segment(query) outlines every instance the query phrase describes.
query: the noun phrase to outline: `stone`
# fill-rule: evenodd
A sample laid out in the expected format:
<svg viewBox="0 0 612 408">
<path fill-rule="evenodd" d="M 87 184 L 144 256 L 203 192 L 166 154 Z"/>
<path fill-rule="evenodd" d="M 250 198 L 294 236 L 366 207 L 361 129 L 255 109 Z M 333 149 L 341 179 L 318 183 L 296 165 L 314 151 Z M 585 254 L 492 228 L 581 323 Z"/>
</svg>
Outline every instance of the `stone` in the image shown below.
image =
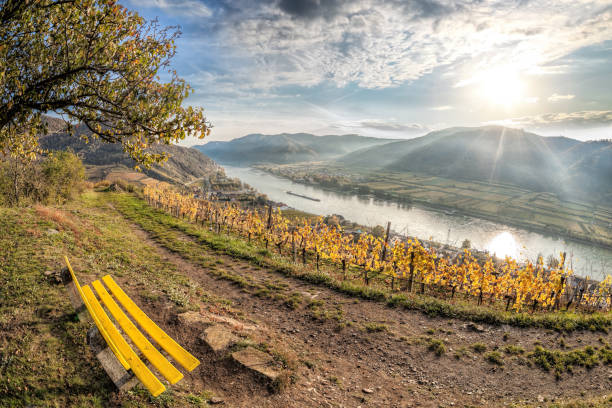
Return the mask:
<svg viewBox="0 0 612 408">
<path fill-rule="evenodd" d="M 274 360 L 272 356 L 252 347 L 247 347 L 246 349 L 232 353 L 232 358 L 241 365 L 262 375 L 272 381 L 276 380 L 280 374 L 272 365 Z"/>
<path fill-rule="evenodd" d="M 47 231 L 47 235 L 54 235 L 59 234 L 59 231 L 55 229 L 51 228 L 50 227 Z"/>
<path fill-rule="evenodd" d="M 191 326 L 200 323 L 209 323 L 208 319 L 207 319 L 197 311 L 188 311 L 178 315 L 177 318 L 180 324 L 186 326 Z"/>
<path fill-rule="evenodd" d="M 218 353 L 226 349 L 235 342 L 235 338 L 231 331 L 227 329 L 220 325 L 213 325 L 208 327 L 200 337 L 213 351 L 213 352 Z"/>
<path fill-rule="evenodd" d="M 362 391 L 367 394 L 371 394 L 374 393 L 374 390 L 369 388 L 363 388 Z"/>
<path fill-rule="evenodd" d="M 212 397 L 208 402 L 213 405 L 220 404 L 224 403 L 224 400 L 218 397 Z"/>
<path fill-rule="evenodd" d="M 210 313 L 209 312 L 206 316 L 210 322 L 217 323 L 223 323 L 228 325 L 232 327 L 233 329 L 241 331 L 250 331 L 257 330 L 257 326 L 253 325 L 247 324 L 238 320 L 225 316 L 218 315 Z"/>
<path fill-rule="evenodd" d="M 486 330 L 483 326 L 479 325 L 474 324 L 476 323 L 471 322 L 463 326 L 466 328 L 476 332 L 485 332 Z"/>
<path fill-rule="evenodd" d="M 201 324 L 222 323 L 226 324 L 239 331 L 244 331 L 257 330 L 256 326 L 247 324 L 232 318 L 211 313 L 194 311 L 187 311 L 189 312 L 182 313 L 177 316 L 179 323 L 183 325 L 190 326 Z"/>
</svg>

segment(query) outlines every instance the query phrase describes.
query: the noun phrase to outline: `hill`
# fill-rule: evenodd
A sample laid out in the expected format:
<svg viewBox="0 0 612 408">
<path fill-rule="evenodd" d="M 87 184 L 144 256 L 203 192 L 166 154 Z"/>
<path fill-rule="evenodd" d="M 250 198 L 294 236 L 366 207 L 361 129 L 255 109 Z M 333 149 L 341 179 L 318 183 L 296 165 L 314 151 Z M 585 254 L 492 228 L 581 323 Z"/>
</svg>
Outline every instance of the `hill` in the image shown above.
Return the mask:
<svg viewBox="0 0 612 408">
<path fill-rule="evenodd" d="M 121 146 L 117 144 L 108 144 L 93 140 L 88 143 L 63 131 L 58 119 L 52 118 L 53 122 L 49 122 L 48 127 L 51 133 L 40 138 L 40 143 L 43 148 L 53 150 L 60 150 L 71 149 L 80 156 L 84 163 L 89 166 L 96 166 L 97 170 L 104 168 L 105 172 L 120 167 L 126 170 L 132 169 L 136 163 L 124 153 Z M 163 166 L 155 165 L 148 169 L 143 170 L 146 175 L 158 180 L 174 183 L 187 183 L 211 174 L 223 171 L 214 161 L 197 150 L 175 145 L 158 145 L 152 147 L 151 151 L 156 153 L 165 152 L 170 154 L 168 161 Z M 89 134 L 82 128 L 77 128 L 77 134 Z"/>
<path fill-rule="evenodd" d="M 372 170 L 384 170 L 421 173 L 454 179 L 462 179 L 508 183 L 534 191 L 547 191 L 565 195 L 580 194 L 592 194 L 601 200 L 606 199 L 612 189 L 612 143 L 603 141 L 597 142 L 583 142 L 563 137 L 546 137 L 516 129 L 494 126 L 473 128 L 452 128 L 434 132 L 418 138 L 393 142 L 356 151 L 341 157 L 338 161 L 349 166 L 366 166 Z"/>
<path fill-rule="evenodd" d="M 612 367 L 609 342 L 610 313 L 594 313 L 524 313 L 504 312 L 504 304 L 467 305 L 462 298 L 451 302 L 434 297 L 435 291 L 406 290 L 382 291 L 380 277 L 366 287 L 358 274 L 349 274 L 349 281 L 327 261 L 315 273 L 313 252 L 308 254 L 307 265 L 291 261 L 291 256 L 266 249 L 262 241 L 213 231 L 212 224 L 193 223 L 153 209 L 133 194 L 87 190 L 74 201 L 58 207 L 0 208 L 0 296 L 2 300 L 0 324 L 0 406 L 169 407 L 214 406 L 241 407 L 287 407 L 340 406 L 387 407 L 544 406 L 540 401 L 554 401 L 557 408 L 610 406 L 609 374 Z M 67 255 L 83 285 L 110 274 L 149 317 L 202 363 L 157 399 L 141 387 L 118 393 L 84 339 L 93 322 L 79 320 L 59 276 L 64 264 L 61 255 Z M 266 367 L 282 373 L 274 382 L 234 360 L 232 354 L 245 348 L 269 355 Z M 218 352 L 210 347 L 205 334 L 210 330 L 226 334 L 231 343 Z"/>
<path fill-rule="evenodd" d="M 214 159 L 222 163 L 242 165 L 247 165 L 266 162 L 279 164 L 333 159 L 357 150 L 388 143 L 391 140 L 353 135 L 339 135 L 317 136 L 305 133 L 290 134 L 285 133 L 274 135 L 252 134 L 225 142 L 216 141 L 193 147 Z"/>
</svg>

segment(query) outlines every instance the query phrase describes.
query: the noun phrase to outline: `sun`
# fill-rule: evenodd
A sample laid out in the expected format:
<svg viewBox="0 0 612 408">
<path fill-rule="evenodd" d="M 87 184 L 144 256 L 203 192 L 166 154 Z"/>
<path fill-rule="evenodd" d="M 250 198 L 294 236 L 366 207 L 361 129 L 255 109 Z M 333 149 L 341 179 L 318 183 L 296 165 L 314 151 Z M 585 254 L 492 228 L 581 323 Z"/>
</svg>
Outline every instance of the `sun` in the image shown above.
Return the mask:
<svg viewBox="0 0 612 408">
<path fill-rule="evenodd" d="M 478 86 L 478 91 L 481 97 L 489 103 L 507 108 L 515 106 L 524 100 L 525 85 L 516 71 L 510 68 L 499 68 L 493 70 L 487 71 L 479 75 Z"/>
</svg>

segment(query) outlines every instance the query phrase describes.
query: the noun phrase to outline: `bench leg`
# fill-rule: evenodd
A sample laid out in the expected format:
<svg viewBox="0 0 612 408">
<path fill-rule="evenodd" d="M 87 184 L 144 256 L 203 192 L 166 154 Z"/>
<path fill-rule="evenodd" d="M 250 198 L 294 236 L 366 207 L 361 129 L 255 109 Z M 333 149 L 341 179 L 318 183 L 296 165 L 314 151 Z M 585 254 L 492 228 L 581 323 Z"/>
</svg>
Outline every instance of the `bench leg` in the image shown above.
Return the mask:
<svg viewBox="0 0 612 408">
<path fill-rule="evenodd" d="M 79 321 L 88 321 L 88 315 L 86 307 L 82 300 L 81 296 L 80 296 L 69 272 L 68 268 L 62 268 L 61 274 L 62 280 L 68 294 L 69 299 L 75 310 L 77 314 Z"/>
<path fill-rule="evenodd" d="M 139 383 L 138 380 L 131 371 L 126 371 L 112 351 L 106 344 L 97 327 L 92 327 L 87 333 L 87 343 L 89 344 L 103 368 L 115 385 L 119 391 L 129 390 Z"/>
<path fill-rule="evenodd" d="M 125 391 L 129 390 L 139 383 L 138 379 L 133 375 L 131 371 L 126 371 L 109 348 L 107 347 L 99 352 L 96 356 L 100 363 L 119 391 Z"/>
</svg>

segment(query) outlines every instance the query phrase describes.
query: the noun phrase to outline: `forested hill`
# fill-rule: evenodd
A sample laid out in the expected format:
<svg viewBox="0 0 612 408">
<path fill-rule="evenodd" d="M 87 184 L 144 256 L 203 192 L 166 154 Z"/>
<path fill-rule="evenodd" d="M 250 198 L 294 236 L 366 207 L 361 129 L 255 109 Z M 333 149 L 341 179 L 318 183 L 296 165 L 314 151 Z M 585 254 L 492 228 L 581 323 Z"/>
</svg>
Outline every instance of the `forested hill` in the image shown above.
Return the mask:
<svg viewBox="0 0 612 408">
<path fill-rule="evenodd" d="M 355 151 L 337 160 L 348 166 L 368 167 L 374 171 L 384 170 L 428 174 L 455 179 L 467 179 L 508 183 L 536 191 L 547 191 L 569 195 L 588 195 L 599 200 L 612 200 L 612 143 L 608 141 L 583 142 L 563 137 L 546 137 L 516 129 L 494 126 L 473 128 L 452 128 L 434 132 L 418 138 L 394 142 Z"/>
<path fill-rule="evenodd" d="M 357 150 L 388 143 L 392 140 L 354 135 L 339 135 L 317 136 L 305 133 L 290 134 L 285 133 L 274 135 L 252 134 L 225 142 L 210 142 L 204 145 L 195 146 L 195 148 L 221 163 L 244 165 L 267 162 L 279 164 L 333 159 Z"/>
<path fill-rule="evenodd" d="M 66 133 L 60 119 L 48 118 L 47 123 L 49 134 L 40 138 L 40 143 L 43 148 L 53 150 L 64 150 L 69 148 L 79 155 L 86 165 L 105 166 L 124 166 L 131 169 L 135 166 L 135 162 L 123 152 L 121 145 L 103 143 L 95 140 L 86 143 L 78 137 Z M 155 165 L 148 169 L 142 169 L 148 176 L 160 180 L 175 183 L 186 183 L 223 170 L 211 159 L 202 153 L 194 149 L 173 145 L 158 145 L 151 148 L 152 152 L 168 152 L 171 156 L 163 166 Z M 76 134 L 91 134 L 80 126 Z"/>
</svg>

